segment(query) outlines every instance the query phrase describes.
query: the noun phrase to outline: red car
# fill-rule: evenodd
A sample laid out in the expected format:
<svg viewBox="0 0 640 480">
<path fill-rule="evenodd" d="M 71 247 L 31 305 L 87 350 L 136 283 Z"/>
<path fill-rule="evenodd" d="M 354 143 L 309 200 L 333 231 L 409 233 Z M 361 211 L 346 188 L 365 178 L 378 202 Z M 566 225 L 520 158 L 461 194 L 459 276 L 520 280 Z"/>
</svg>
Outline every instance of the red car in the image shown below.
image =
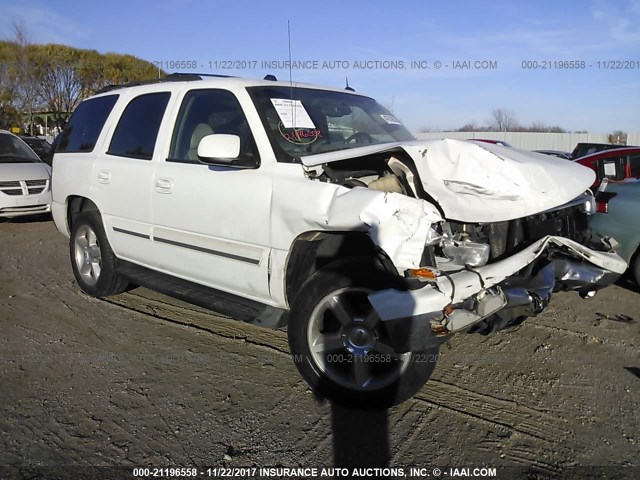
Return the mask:
<svg viewBox="0 0 640 480">
<path fill-rule="evenodd" d="M 498 145 L 507 147 L 511 147 L 511 145 L 505 141 L 501 140 L 491 139 L 488 139 L 472 138 L 467 140 L 479 142 L 490 143 Z"/>
<path fill-rule="evenodd" d="M 632 178 L 640 178 L 640 147 L 629 147 L 627 148 L 618 148 L 614 150 L 607 150 L 598 152 L 576 159 L 576 162 L 588 167 L 595 171 L 597 176 L 596 181 L 591 188 L 597 188 L 600 184 L 603 178 L 617 181 Z"/>
</svg>

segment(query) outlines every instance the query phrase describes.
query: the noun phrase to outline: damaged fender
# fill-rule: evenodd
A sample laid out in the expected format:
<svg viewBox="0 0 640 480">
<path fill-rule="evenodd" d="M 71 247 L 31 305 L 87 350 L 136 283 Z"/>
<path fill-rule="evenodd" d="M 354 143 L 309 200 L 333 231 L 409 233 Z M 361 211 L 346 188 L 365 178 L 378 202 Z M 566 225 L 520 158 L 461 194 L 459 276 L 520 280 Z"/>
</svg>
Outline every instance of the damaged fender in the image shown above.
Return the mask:
<svg viewBox="0 0 640 480">
<path fill-rule="evenodd" d="M 418 200 L 396 193 L 386 193 L 361 212 L 360 219 L 369 226 L 368 233 L 372 240 L 385 251 L 399 271 L 418 267 L 421 259 L 425 244 L 437 233 L 431 229 L 431 225 L 442 220 L 435 207 L 424 200 Z"/>
<path fill-rule="evenodd" d="M 321 195 L 317 195 L 313 202 L 300 201 L 309 207 L 303 211 L 305 224 L 304 231 L 318 230 L 323 231 L 366 231 L 373 242 L 387 254 L 399 272 L 419 266 L 424 247 L 437 234 L 430 226 L 443 220 L 436 207 L 428 202 L 396 193 L 385 192 L 359 187 L 350 189 L 340 186 L 332 186 L 318 182 L 314 186 L 323 187 Z M 301 221 L 298 215 L 295 220 Z"/>
</svg>

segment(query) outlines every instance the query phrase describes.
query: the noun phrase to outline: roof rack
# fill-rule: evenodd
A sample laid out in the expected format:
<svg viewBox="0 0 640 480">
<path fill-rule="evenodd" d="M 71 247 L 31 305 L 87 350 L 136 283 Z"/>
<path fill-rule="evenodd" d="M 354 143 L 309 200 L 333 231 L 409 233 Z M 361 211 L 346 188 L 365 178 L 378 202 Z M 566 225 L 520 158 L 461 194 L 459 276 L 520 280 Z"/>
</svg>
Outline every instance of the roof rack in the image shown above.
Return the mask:
<svg viewBox="0 0 640 480">
<path fill-rule="evenodd" d="M 147 85 L 167 82 L 188 81 L 192 81 L 203 80 L 203 77 L 235 78 L 227 75 L 210 74 L 190 73 L 185 73 L 178 72 L 169 74 L 162 78 L 138 81 L 122 84 L 108 85 L 97 91 L 96 94 L 104 93 L 110 91 L 134 86 Z"/>
</svg>

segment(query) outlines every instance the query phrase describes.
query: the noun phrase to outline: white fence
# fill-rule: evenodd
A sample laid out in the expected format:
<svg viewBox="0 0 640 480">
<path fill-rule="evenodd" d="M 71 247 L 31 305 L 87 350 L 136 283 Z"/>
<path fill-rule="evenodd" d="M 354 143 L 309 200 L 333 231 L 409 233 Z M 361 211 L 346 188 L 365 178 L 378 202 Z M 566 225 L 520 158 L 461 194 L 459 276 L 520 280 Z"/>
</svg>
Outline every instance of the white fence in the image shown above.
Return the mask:
<svg viewBox="0 0 640 480">
<path fill-rule="evenodd" d="M 609 143 L 608 138 L 608 134 L 590 133 L 545 133 L 523 132 L 497 132 L 429 132 L 416 134 L 416 137 L 421 140 L 449 138 L 454 139 L 471 139 L 475 138 L 492 139 L 505 141 L 516 148 L 527 150 L 555 150 L 571 152 L 577 143 L 583 142 L 596 143 Z M 627 142 L 628 145 L 640 145 L 640 133 L 628 133 Z"/>
</svg>

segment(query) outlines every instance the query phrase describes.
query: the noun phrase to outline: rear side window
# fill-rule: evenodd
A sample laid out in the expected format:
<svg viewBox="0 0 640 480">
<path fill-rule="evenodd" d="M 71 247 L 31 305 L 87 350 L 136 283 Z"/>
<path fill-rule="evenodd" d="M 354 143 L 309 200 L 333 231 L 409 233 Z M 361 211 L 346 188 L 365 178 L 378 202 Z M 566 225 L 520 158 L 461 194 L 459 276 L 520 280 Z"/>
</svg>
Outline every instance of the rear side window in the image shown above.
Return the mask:
<svg viewBox="0 0 640 480">
<path fill-rule="evenodd" d="M 78 106 L 65 127 L 61 135 L 57 145 L 56 152 L 61 153 L 84 152 L 91 152 L 94 148 L 101 131 L 118 98 L 118 95 L 110 95 L 91 99 L 84 101 Z"/>
<path fill-rule="evenodd" d="M 625 170 L 624 166 L 626 159 L 625 157 L 611 157 L 600 160 L 598 163 L 598 178 L 601 179 L 606 178 L 610 180 L 618 181 L 625 178 Z"/>
<path fill-rule="evenodd" d="M 636 178 L 640 178 L 640 154 L 638 155 L 630 155 L 629 160 L 630 176 Z"/>
<path fill-rule="evenodd" d="M 115 130 L 107 154 L 147 160 L 152 158 L 160 125 L 170 97 L 170 92 L 160 92 L 138 96 L 130 101 L 122 115 Z"/>
</svg>

